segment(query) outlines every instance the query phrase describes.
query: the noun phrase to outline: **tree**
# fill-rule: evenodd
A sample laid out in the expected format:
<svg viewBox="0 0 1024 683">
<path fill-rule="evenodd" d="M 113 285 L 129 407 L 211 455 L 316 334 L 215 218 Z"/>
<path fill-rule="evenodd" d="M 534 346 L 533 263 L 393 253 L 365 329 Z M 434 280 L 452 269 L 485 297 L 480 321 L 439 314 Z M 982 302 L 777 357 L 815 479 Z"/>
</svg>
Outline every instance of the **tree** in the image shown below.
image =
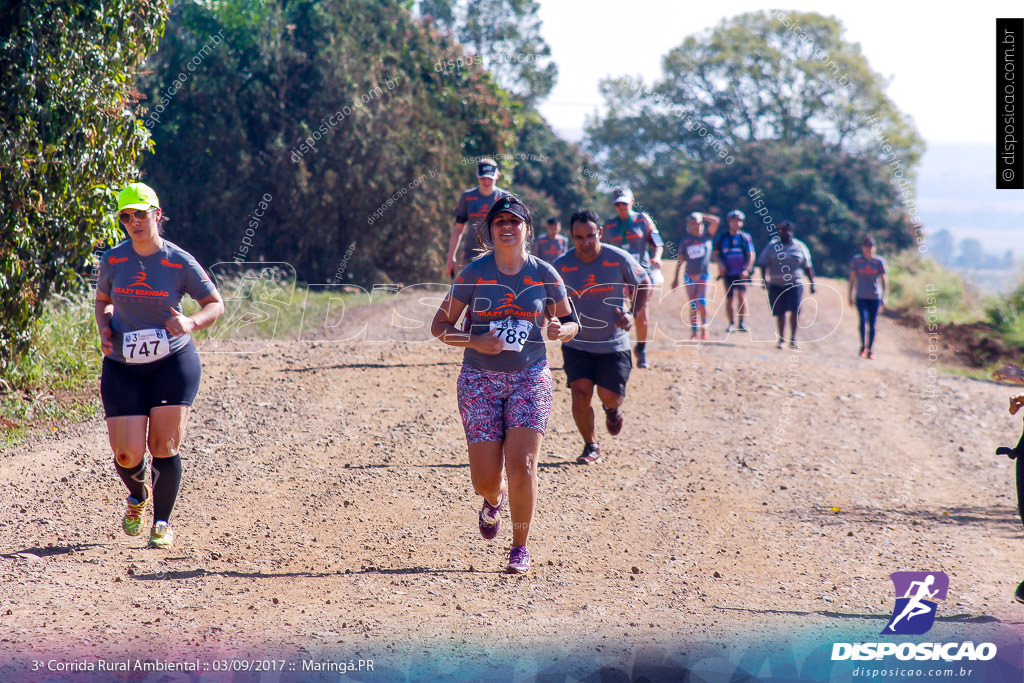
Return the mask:
<svg viewBox="0 0 1024 683">
<path fill-rule="evenodd" d="M 913 171 L 924 145 L 912 124 L 884 94 L 886 82 L 871 70 L 856 44 L 846 43 L 839 21 L 813 13 L 754 12 L 727 19 L 708 32 L 687 38 L 663 59 L 663 79 L 651 85 L 630 77 L 605 80 L 601 85 L 608 107 L 607 115 L 587 122 L 587 146 L 614 175 L 626 177 L 666 214 L 670 237 L 681 231 L 683 215 L 692 209 L 750 208 L 745 195 L 755 186 L 764 189 L 773 217 L 795 219 L 803 237 L 819 242 L 823 273 L 843 273 L 855 236 L 845 237 L 844 230 L 870 231 L 894 248 L 911 245 L 914 232 L 910 200 Z"/>
<path fill-rule="evenodd" d="M 402 3 L 372 0 L 274 1 L 224 0 L 211 7 L 194 2 L 175 3 L 164 40 L 139 88 L 149 96 L 151 113 L 163 108 L 152 127 L 157 153 L 144 167 L 155 188 L 168 195 L 169 237 L 181 240 L 202 261 L 290 261 L 304 281 L 327 282 L 347 253 L 351 279 L 365 283 L 434 278 L 441 273 L 455 201 L 466 180 L 465 157 L 502 153 L 511 147 L 521 111 L 479 66 L 441 72 L 434 68 L 438 60 L 455 60 L 463 55 L 447 38 L 416 20 Z M 221 34 L 223 40 L 176 91 L 173 86 L 183 69 Z M 258 209 L 261 199 L 269 195 L 266 209 Z"/>
<path fill-rule="evenodd" d="M 551 60 L 551 50 L 540 34 L 539 3 L 535 0 L 420 0 L 419 14 L 449 34 L 469 50 L 469 63 L 483 64 L 495 77 L 500 86 L 528 105 L 534 105 L 550 93 L 557 79 L 557 67 Z M 467 60 L 462 60 L 443 67 L 458 68 Z"/>
<path fill-rule="evenodd" d="M 928 236 L 928 253 L 937 261 L 942 264 L 947 266 L 952 265 L 956 248 L 956 241 L 950 230 L 944 229 Z"/>
<path fill-rule="evenodd" d="M 16 353 L 26 349 L 32 335 L 32 326 L 48 297 L 81 284 L 79 273 L 119 236 L 111 216 L 118 187 L 136 178 L 140 154 L 149 147 L 149 133 L 136 117 L 130 76 L 162 36 L 168 0 L 110 0 L 102 4 L 86 0 L 41 0 L 32 3 L 0 2 L 0 248 L 0 370 Z"/>
</svg>

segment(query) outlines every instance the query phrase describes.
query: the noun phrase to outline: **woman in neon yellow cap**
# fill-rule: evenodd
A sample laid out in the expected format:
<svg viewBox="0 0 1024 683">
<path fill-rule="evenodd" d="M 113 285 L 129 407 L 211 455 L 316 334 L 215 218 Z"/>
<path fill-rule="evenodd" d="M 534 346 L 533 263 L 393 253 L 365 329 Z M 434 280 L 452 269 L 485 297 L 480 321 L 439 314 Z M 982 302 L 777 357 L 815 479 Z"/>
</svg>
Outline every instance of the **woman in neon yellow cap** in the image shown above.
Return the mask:
<svg viewBox="0 0 1024 683">
<path fill-rule="evenodd" d="M 201 363 L 189 333 L 212 325 L 224 311 L 222 296 L 193 256 L 161 236 L 161 223 L 166 221 L 155 192 L 142 182 L 127 185 L 118 195 L 118 218 L 129 238 L 106 252 L 101 259 L 95 313 L 104 357 L 101 376 L 101 392 L 115 468 L 129 492 L 122 528 L 129 536 L 141 533 L 145 511 L 152 506 L 155 515 L 149 545 L 165 548 L 173 543 L 174 533 L 168 521 L 180 487 L 181 465 L 178 451 L 185 434 L 188 413 L 200 383 Z M 202 306 L 200 311 L 189 317 L 184 315 L 179 301 L 186 292 Z M 152 487 L 147 481 L 145 452 L 152 453 Z"/>
</svg>

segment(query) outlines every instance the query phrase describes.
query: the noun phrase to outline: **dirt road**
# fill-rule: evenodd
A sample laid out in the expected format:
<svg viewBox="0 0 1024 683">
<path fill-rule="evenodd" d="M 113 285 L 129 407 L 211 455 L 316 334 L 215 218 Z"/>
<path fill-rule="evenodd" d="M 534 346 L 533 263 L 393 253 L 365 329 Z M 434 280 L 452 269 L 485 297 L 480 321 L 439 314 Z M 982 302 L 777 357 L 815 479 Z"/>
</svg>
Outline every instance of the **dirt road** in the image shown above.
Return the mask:
<svg viewBox="0 0 1024 683">
<path fill-rule="evenodd" d="M 432 295 L 422 290 L 349 312 L 318 331 L 311 320 L 297 342 L 283 329 L 274 342 L 210 342 L 203 346 L 204 377 L 185 446 L 183 488 L 173 518 L 179 541 L 170 552 L 144 549 L 145 537 L 129 538 L 120 531 L 124 491 L 112 468 L 102 419 L 67 426 L 0 455 L 0 664 L 45 653 L 98 657 L 140 653 L 168 657 L 282 653 L 376 658 L 378 670 L 408 671 L 408 661 L 448 652 L 484 670 L 491 664 L 472 653 L 527 657 L 539 648 L 612 662 L 673 643 L 859 629 L 877 634 L 892 610 L 891 571 L 936 569 L 950 575 L 950 590 L 936 630 L 971 623 L 1021 631 L 1021 610 L 1010 598 L 1023 573 L 1024 546 L 1013 494 L 1011 461 L 992 455 L 996 446 L 1015 443 L 1021 420 L 1005 413 L 1009 388 L 948 375 L 928 359 L 926 338 L 882 319 L 876 361 L 858 359 L 854 312 L 841 304 L 845 283 L 833 283 L 811 298 L 799 352 L 777 351 L 763 293 L 755 289 L 750 335 L 726 334 L 724 310 L 717 316 L 709 342 L 673 344 L 690 335 L 680 320 L 681 291 L 654 305 L 659 334 L 651 345 L 652 369 L 632 373 L 622 435 L 600 437 L 607 460 L 590 468 L 573 464 L 582 444 L 573 425 L 559 350 L 548 348 L 556 383 L 555 404 L 540 463 L 540 498 L 530 545 L 535 569 L 524 577 L 502 575 L 509 543 L 508 520 L 496 542 L 482 541 L 453 390 L 462 354 L 427 337 Z"/>
</svg>

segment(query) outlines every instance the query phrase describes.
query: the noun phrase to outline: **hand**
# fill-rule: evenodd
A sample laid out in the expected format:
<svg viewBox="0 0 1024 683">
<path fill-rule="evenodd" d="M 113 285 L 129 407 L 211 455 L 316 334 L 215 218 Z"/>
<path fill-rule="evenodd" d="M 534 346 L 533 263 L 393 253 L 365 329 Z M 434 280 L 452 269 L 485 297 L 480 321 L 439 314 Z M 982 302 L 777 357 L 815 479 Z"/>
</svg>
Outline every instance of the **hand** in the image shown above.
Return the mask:
<svg viewBox="0 0 1024 683">
<path fill-rule="evenodd" d="M 620 308 L 615 309 L 620 317 L 615 324 L 616 327 L 623 330 L 628 331 L 632 329 L 634 317 L 630 312 L 627 312 Z"/>
<path fill-rule="evenodd" d="M 472 335 L 470 341 L 470 347 L 478 351 L 487 355 L 497 355 L 503 351 L 504 343 L 502 339 L 500 330 L 496 328 L 487 333 L 476 335 Z"/>
<path fill-rule="evenodd" d="M 554 341 L 559 339 L 562 331 L 562 322 L 557 318 L 551 318 L 548 322 L 546 335 L 548 339 Z"/>
<path fill-rule="evenodd" d="M 454 257 L 449 257 L 447 265 L 447 271 L 451 279 L 455 279 L 457 264 Z"/>
<path fill-rule="evenodd" d="M 650 261 L 652 269 L 656 269 L 660 270 L 662 265 L 660 258 L 654 258 L 652 257 Z"/>
<path fill-rule="evenodd" d="M 856 307 L 855 300 L 856 299 L 852 296 L 849 297 L 849 302 L 851 307 Z"/>
<path fill-rule="evenodd" d="M 112 328 L 106 327 L 100 330 L 101 338 L 101 348 L 103 355 L 108 355 L 114 352 Z"/>
<path fill-rule="evenodd" d="M 810 293 L 813 294 L 815 293 L 815 286 L 813 282 L 810 285 Z"/>
<path fill-rule="evenodd" d="M 164 326 L 168 333 L 175 337 L 190 333 L 196 327 L 196 323 L 192 318 L 185 316 L 178 310 L 172 308 L 170 309 L 172 316 Z"/>
<path fill-rule="evenodd" d="M 1018 410 L 1022 407 L 1024 407 L 1024 394 L 1019 394 L 1010 398 L 1010 402 L 1009 411 L 1011 415 L 1015 415 Z"/>
<path fill-rule="evenodd" d="M 1011 363 L 1006 363 L 1003 367 L 995 371 L 993 375 L 994 379 L 1004 381 L 1008 380 L 1024 383 L 1024 370 L 1017 366 Z"/>
</svg>

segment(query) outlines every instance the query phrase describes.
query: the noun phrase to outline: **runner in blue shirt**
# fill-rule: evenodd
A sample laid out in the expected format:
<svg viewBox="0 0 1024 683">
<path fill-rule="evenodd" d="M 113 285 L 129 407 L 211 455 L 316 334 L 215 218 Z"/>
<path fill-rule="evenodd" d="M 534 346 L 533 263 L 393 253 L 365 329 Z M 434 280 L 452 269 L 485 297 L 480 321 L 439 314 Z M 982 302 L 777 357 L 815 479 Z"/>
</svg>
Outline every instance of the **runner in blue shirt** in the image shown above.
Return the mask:
<svg viewBox="0 0 1024 683">
<path fill-rule="evenodd" d="M 756 254 L 751 236 L 742 229 L 745 216 L 742 211 L 734 210 L 727 213 L 728 231 L 721 233 L 715 243 L 714 258 L 718 266 L 718 277 L 723 281 L 726 294 L 726 309 L 729 321 L 726 333 L 736 330 L 743 332 L 748 331 L 744 324 L 744 318 L 747 313 L 746 290 L 753 272 Z M 734 314 L 733 301 L 734 297 L 738 303 Z"/>
</svg>

